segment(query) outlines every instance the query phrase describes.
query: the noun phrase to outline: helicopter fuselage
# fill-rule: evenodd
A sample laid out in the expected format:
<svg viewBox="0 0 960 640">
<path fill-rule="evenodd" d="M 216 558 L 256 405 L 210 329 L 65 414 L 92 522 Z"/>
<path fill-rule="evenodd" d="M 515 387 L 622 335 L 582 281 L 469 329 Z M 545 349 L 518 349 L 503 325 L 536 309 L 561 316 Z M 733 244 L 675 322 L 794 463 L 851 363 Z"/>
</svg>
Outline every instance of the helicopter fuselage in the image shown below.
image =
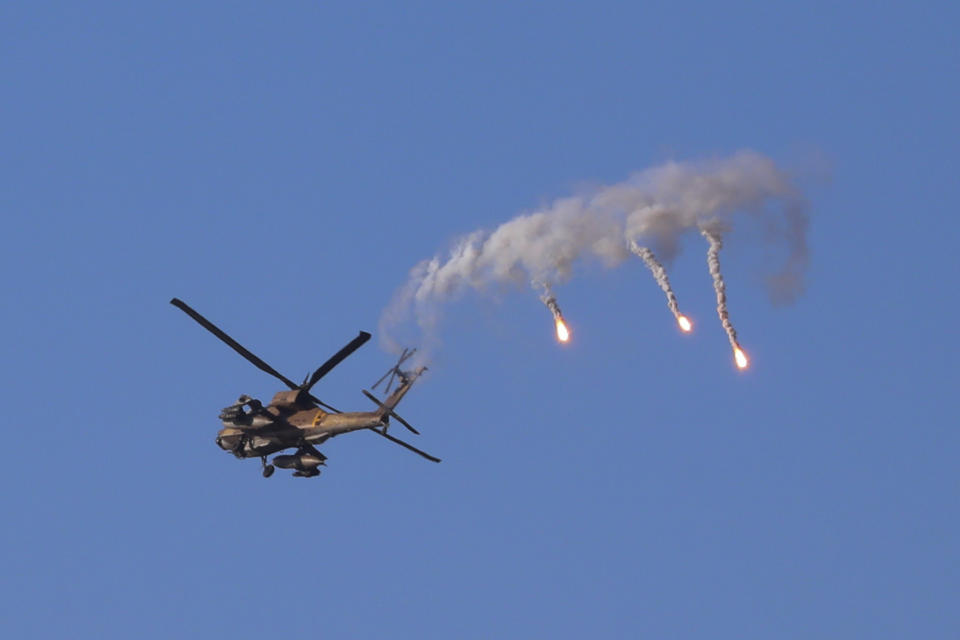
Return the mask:
<svg viewBox="0 0 960 640">
<path fill-rule="evenodd" d="M 362 429 L 382 427 L 387 423 L 382 414 L 375 412 L 360 412 L 330 413 L 299 402 L 295 392 L 280 391 L 269 405 L 263 408 L 257 400 L 244 396 L 235 404 L 224 408 L 220 415 L 223 427 L 218 433 L 216 440 L 218 446 L 240 458 L 261 457 L 304 444 L 319 444 L 334 436 Z"/>
</svg>

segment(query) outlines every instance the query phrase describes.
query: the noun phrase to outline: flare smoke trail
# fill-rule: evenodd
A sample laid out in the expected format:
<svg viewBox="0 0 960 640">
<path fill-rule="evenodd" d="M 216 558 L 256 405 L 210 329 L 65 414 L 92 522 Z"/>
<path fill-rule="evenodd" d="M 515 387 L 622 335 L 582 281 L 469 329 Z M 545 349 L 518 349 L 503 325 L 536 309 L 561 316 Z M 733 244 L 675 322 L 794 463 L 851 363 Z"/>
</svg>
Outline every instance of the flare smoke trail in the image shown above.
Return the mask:
<svg viewBox="0 0 960 640">
<path fill-rule="evenodd" d="M 661 263 L 657 260 L 654 254 L 649 248 L 638 245 L 635 240 L 630 240 L 630 248 L 632 252 L 643 260 L 650 270 L 658 284 L 667 297 L 668 306 L 675 317 L 679 320 L 682 314 L 680 313 L 677 299 L 671 286 L 665 269 Z"/>
<path fill-rule="evenodd" d="M 615 267 L 631 256 L 631 240 L 649 248 L 668 264 L 677 254 L 681 236 L 702 227 L 731 229 L 736 215 L 759 224 L 769 239 L 778 241 L 787 248 L 782 270 L 768 278 L 769 292 L 774 299 L 789 300 L 802 289 L 802 273 L 807 261 L 805 201 L 788 174 L 767 157 L 749 150 L 728 157 L 700 163 L 673 162 L 635 174 L 621 183 L 595 188 L 515 217 L 492 231 L 478 230 L 458 239 L 447 256 L 440 255 L 418 263 L 381 317 L 381 335 L 387 347 L 396 348 L 396 331 L 411 327 L 404 322 L 413 319 L 420 335 L 404 335 L 404 342 L 415 341 L 428 347 L 434 344 L 442 304 L 470 288 L 484 293 L 509 285 L 535 281 L 553 285 L 569 280 L 578 261 L 595 260 L 608 267 Z"/>
<path fill-rule="evenodd" d="M 557 304 L 557 296 L 553 295 L 553 291 L 547 283 L 533 281 L 533 287 L 539 287 L 543 289 L 543 293 L 540 294 L 540 302 L 546 305 L 555 320 L 563 321 L 563 313 L 560 309 L 560 305 Z"/>
<path fill-rule="evenodd" d="M 570 334 L 565 322 L 561 311 L 550 286 L 541 282 L 534 281 L 532 284 L 535 288 L 542 288 L 542 292 L 539 299 L 546 305 L 553 315 L 556 327 L 557 335 L 558 339 L 562 342 L 568 342 Z"/>
<path fill-rule="evenodd" d="M 535 288 L 541 288 L 542 292 L 539 297 L 541 301 L 545 304 L 552 313 L 555 319 L 562 319 L 562 313 L 550 286 L 541 282 L 534 281 L 532 284 Z"/>
<path fill-rule="evenodd" d="M 717 311 L 723 327 L 734 350 L 740 349 L 736 331 L 729 319 L 725 290 L 725 283 L 720 269 L 719 258 L 719 252 L 722 247 L 722 237 L 718 231 L 702 228 L 701 233 L 709 242 L 707 257 L 709 271 L 712 277 L 717 300 Z"/>
</svg>

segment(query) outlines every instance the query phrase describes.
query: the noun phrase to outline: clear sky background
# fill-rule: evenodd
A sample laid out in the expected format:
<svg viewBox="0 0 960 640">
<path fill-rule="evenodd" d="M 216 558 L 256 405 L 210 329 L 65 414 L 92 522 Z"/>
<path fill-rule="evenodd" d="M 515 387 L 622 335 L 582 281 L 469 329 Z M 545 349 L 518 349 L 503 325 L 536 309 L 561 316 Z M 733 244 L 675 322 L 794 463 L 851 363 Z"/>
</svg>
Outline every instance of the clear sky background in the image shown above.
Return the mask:
<svg viewBox="0 0 960 640">
<path fill-rule="evenodd" d="M 646 638 L 956 638 L 960 630 L 957 367 L 960 62 L 956 3 L 405 2 L 53 3 L 33 0 L 0 5 L 0 212 L 3 222 L 2 366 L 4 459 L 0 497 L 0 632 L 5 637 Z M 691 237 L 670 272 L 682 306 L 699 324 L 693 336 L 680 336 L 651 277 L 637 260 L 611 272 L 588 264 L 556 292 L 576 334 L 565 349 L 554 341 L 549 314 L 530 291 L 518 289 L 488 301 L 469 294 L 449 307 L 434 366 L 400 408 L 424 435 L 410 439 L 444 460 L 436 466 L 365 432 L 325 444 L 330 466 L 319 479 L 261 478 L 257 460 L 237 461 L 214 445 L 218 411 L 244 392 L 267 400 L 279 386 L 167 303 L 180 296 L 290 378 L 299 379 L 362 329 L 371 330 L 410 267 L 472 229 L 487 228 L 590 183 L 611 183 L 660 162 L 718 157 L 749 147 L 798 172 L 812 207 L 807 291 L 793 307 L 771 307 L 761 284 L 762 253 L 747 235 L 731 235 L 723 256 L 731 313 L 754 367 L 738 374 L 716 317 L 702 239 Z M 341 408 L 367 409 L 361 393 L 392 363 L 373 340 L 315 388 L 320 397 Z"/>
</svg>

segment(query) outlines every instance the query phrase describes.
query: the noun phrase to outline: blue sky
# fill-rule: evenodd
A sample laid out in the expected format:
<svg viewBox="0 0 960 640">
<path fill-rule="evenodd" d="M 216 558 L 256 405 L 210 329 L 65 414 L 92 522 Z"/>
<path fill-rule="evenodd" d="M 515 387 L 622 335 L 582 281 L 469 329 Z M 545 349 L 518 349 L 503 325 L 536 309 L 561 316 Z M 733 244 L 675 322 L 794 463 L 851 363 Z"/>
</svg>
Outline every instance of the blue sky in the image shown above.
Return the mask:
<svg viewBox="0 0 960 640">
<path fill-rule="evenodd" d="M 249 637 L 300 632 L 329 637 L 955 638 L 960 565 L 956 417 L 958 233 L 958 10 L 953 3 L 569 3 L 159 3 L 153 4 L 10 2 L 0 7 L 0 205 L 4 219 L 2 349 L 6 454 L 0 535 L 0 627 L 9 637 Z M 690 238 L 669 271 L 683 308 L 699 322 L 694 336 L 679 336 L 654 283 L 638 261 L 610 271 L 586 265 L 556 291 L 576 335 L 566 349 L 555 344 L 548 313 L 529 291 L 516 289 L 489 300 L 469 295 L 449 305 L 430 375 L 405 399 L 401 413 L 422 431 L 415 444 L 445 459 L 435 466 L 364 432 L 328 442 L 329 469 L 318 479 L 261 478 L 257 461 L 237 461 L 214 446 L 218 411 L 243 392 L 266 399 L 279 387 L 167 303 L 180 296 L 290 378 L 300 378 L 363 328 L 371 331 L 410 267 L 475 228 L 488 228 L 588 184 L 611 183 L 664 161 L 709 158 L 751 148 L 798 172 L 812 208 L 806 294 L 790 307 L 771 307 L 761 284 L 762 253 L 747 235 L 732 234 L 722 255 L 732 316 L 755 366 L 738 375 L 716 318 L 701 238 Z M 367 408 L 361 394 L 392 361 L 373 341 L 317 386 L 317 394 L 338 407 Z"/>
</svg>

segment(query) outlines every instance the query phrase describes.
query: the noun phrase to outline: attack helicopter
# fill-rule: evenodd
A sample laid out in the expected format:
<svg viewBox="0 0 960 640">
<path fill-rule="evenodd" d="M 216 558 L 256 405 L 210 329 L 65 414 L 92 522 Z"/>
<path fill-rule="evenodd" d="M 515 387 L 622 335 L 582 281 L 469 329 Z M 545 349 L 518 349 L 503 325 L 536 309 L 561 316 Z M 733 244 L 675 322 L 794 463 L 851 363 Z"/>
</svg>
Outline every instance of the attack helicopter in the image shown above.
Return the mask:
<svg viewBox="0 0 960 640">
<path fill-rule="evenodd" d="M 333 437 L 360 430 L 368 430 L 433 462 L 440 463 L 439 459 L 388 433 L 391 417 L 415 435 L 420 433 L 394 411 L 396 406 L 427 368 L 422 366 L 406 372 L 400 368 L 414 353 L 414 349 L 405 349 L 397 363 L 373 386 L 373 390 L 386 380 L 385 397 L 382 401 L 365 388 L 362 393 L 376 405 L 376 410 L 361 412 L 342 412 L 311 395 L 312 386 L 369 340 L 372 335 L 363 331 L 309 375 L 298 385 L 275 370 L 181 300 L 174 298 L 169 302 L 180 309 L 258 368 L 283 382 L 290 389 L 277 392 L 267 406 L 247 395 L 241 395 L 237 402 L 223 409 L 219 416 L 223 426 L 216 438 L 216 445 L 238 458 L 260 458 L 263 477 L 271 477 L 276 467 L 292 470 L 296 477 L 317 477 L 328 458 L 315 447 Z M 295 449 L 295 453 L 276 455 L 269 464 L 266 457 L 287 449 Z M 399 383 L 391 393 L 393 382 Z"/>
</svg>

